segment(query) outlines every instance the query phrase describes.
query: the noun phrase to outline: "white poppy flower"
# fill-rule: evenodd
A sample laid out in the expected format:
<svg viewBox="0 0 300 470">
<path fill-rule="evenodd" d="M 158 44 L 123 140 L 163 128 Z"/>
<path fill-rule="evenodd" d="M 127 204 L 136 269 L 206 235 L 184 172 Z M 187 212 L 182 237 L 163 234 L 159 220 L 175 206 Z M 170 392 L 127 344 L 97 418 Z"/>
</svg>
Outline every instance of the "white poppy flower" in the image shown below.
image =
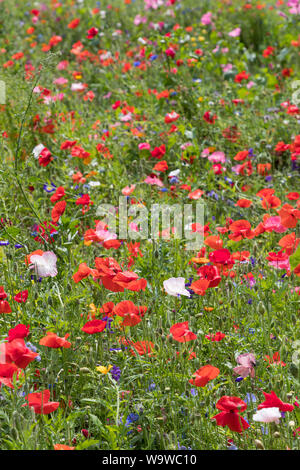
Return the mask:
<svg viewBox="0 0 300 470">
<path fill-rule="evenodd" d="M 38 158 L 44 148 L 47 148 L 42 144 L 40 144 L 35 147 L 34 148 L 32 152 L 35 158 Z"/>
<path fill-rule="evenodd" d="M 185 279 L 182 277 L 175 278 L 173 277 L 169 279 L 164 281 L 163 284 L 165 291 L 170 295 L 174 296 L 181 295 L 185 296 L 190 297 L 190 293 L 189 291 L 185 289 Z"/>
<path fill-rule="evenodd" d="M 269 408 L 264 408 L 260 410 L 259 410 L 254 414 L 253 419 L 254 421 L 266 423 L 274 422 L 279 425 L 279 418 L 281 418 L 281 413 L 278 407 L 271 407 Z"/>
</svg>

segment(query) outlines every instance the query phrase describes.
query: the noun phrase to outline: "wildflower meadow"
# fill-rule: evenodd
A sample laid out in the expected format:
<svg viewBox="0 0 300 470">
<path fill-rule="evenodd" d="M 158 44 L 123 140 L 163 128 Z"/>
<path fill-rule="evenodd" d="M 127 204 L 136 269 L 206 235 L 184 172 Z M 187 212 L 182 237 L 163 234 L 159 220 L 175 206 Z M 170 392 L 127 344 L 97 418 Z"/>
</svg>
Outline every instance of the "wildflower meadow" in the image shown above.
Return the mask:
<svg viewBox="0 0 300 470">
<path fill-rule="evenodd" d="M 183 454 L 207 450 L 300 450 L 300 92 L 300 0 L 0 0 L 0 450 L 54 451 L 59 450 L 133 451 L 179 451 Z"/>
</svg>

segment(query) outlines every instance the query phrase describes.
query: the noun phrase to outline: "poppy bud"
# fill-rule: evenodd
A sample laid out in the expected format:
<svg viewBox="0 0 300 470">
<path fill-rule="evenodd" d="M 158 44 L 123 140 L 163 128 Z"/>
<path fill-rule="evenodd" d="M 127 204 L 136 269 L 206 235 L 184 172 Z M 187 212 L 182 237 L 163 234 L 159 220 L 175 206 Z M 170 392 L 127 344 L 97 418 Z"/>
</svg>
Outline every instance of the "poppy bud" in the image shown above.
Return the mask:
<svg viewBox="0 0 300 470">
<path fill-rule="evenodd" d="M 262 314 L 266 313 L 266 309 L 262 302 L 259 302 L 258 307 L 258 311 L 261 315 Z"/>
<path fill-rule="evenodd" d="M 255 442 L 254 440 L 257 449 L 259 449 L 264 450 L 265 448 L 262 442 L 261 441 L 256 439 Z"/>
<path fill-rule="evenodd" d="M 87 429 L 82 429 L 81 432 L 85 438 L 89 438 L 90 436 L 90 435 Z"/>
<path fill-rule="evenodd" d="M 276 438 L 280 438 L 280 433 L 278 432 L 276 432 L 272 435 Z"/>
<path fill-rule="evenodd" d="M 80 372 L 85 373 L 89 373 L 90 371 L 88 368 L 84 367 L 82 368 L 80 368 Z"/>
</svg>

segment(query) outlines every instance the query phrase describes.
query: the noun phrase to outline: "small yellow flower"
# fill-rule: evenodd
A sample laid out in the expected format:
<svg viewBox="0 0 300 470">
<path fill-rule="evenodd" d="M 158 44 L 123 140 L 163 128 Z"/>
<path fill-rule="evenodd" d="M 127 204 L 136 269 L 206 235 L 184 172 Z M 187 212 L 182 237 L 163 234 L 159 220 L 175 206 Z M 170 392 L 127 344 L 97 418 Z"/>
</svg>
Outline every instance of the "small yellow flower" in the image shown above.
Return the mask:
<svg viewBox="0 0 300 470">
<path fill-rule="evenodd" d="M 198 98 L 198 101 L 201 102 L 203 101 L 203 97 L 202 96 Z"/>
<path fill-rule="evenodd" d="M 95 316 L 97 312 L 97 308 L 92 302 L 89 306 L 90 309 L 89 314 L 92 315 L 94 314 Z"/>
<path fill-rule="evenodd" d="M 205 37 L 201 36 L 200 37 L 199 35 L 198 40 L 202 42 L 203 41 L 205 40 Z"/>
<path fill-rule="evenodd" d="M 96 369 L 97 371 L 102 373 L 103 374 L 107 374 L 113 366 L 111 365 L 107 366 L 109 367 L 100 366 L 96 367 Z"/>
</svg>

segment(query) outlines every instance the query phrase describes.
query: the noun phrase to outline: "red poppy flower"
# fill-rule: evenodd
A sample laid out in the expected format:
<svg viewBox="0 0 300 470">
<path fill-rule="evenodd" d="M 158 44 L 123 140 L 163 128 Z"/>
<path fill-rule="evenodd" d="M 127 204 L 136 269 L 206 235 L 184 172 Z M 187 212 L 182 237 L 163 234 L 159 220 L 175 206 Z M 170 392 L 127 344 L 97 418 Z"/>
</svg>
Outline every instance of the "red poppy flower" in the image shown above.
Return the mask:
<svg viewBox="0 0 300 470">
<path fill-rule="evenodd" d="M 289 228 L 295 228 L 299 219 L 300 219 L 300 210 L 296 209 L 292 206 L 288 204 L 284 204 L 280 210 L 279 209 L 278 213 L 281 219 L 281 223 L 284 227 Z"/>
<path fill-rule="evenodd" d="M 28 290 L 25 290 L 20 292 L 14 296 L 14 300 L 18 303 L 25 303 L 27 301 L 28 295 Z"/>
<path fill-rule="evenodd" d="M 162 160 L 159 162 L 153 167 L 153 171 L 155 171 L 164 172 L 168 170 L 168 165 L 166 161 L 164 160 Z"/>
<path fill-rule="evenodd" d="M 180 116 L 181 115 L 177 114 L 174 110 L 173 112 L 166 115 L 165 118 L 165 123 L 167 123 L 168 124 L 173 122 L 177 120 Z"/>
<path fill-rule="evenodd" d="M 209 339 L 211 341 L 218 342 L 222 340 L 224 337 L 225 339 L 225 334 L 221 332 L 216 332 L 216 334 L 211 334 L 205 335 L 205 338 Z"/>
<path fill-rule="evenodd" d="M 274 391 L 270 391 L 272 392 L 269 394 L 265 392 L 263 392 L 264 395 L 266 400 L 262 403 L 257 406 L 258 410 L 265 408 L 270 408 L 275 407 L 279 408 L 280 411 L 285 412 L 289 411 L 293 411 L 294 407 L 294 406 L 287 403 L 282 402 L 277 396 Z"/>
<path fill-rule="evenodd" d="M 58 451 L 63 450 L 63 451 L 68 450 L 75 450 L 75 447 L 62 444 L 54 444 L 54 450 Z"/>
<path fill-rule="evenodd" d="M 46 167 L 53 159 L 51 152 L 46 148 L 45 148 L 41 151 L 38 161 L 39 160 L 40 167 L 41 166 Z"/>
<path fill-rule="evenodd" d="M 206 122 L 210 124 L 214 124 L 217 118 L 217 115 L 212 115 L 210 111 L 206 111 L 203 116 L 203 120 L 207 121 Z"/>
<path fill-rule="evenodd" d="M 220 371 L 219 369 L 213 366 L 209 365 L 205 365 L 199 369 L 193 374 L 193 378 L 189 380 L 189 384 L 190 383 L 195 386 L 200 387 L 204 387 L 209 381 L 214 379 L 215 378 L 219 375 Z"/>
<path fill-rule="evenodd" d="M 234 81 L 237 83 L 241 83 L 243 80 L 247 80 L 250 76 L 250 74 L 247 74 L 246 71 L 241 71 L 243 72 L 238 73 L 235 77 Z"/>
<path fill-rule="evenodd" d="M 198 339 L 197 338 L 197 337 L 194 333 L 190 331 L 188 325 L 188 321 L 184 322 L 173 325 L 170 329 L 170 333 L 172 334 L 174 340 L 178 341 L 179 342 L 187 342 Z"/>
<path fill-rule="evenodd" d="M 70 29 L 74 29 L 77 28 L 78 24 L 79 26 L 80 20 L 81 19 L 76 18 L 74 19 L 68 24 L 68 28 Z"/>
<path fill-rule="evenodd" d="M 7 343 L 2 343 L 0 346 L 0 352 L 2 357 L 2 353 L 5 359 L 4 362 L 11 363 L 15 363 L 19 368 L 25 369 L 28 365 L 31 362 L 39 355 L 26 347 L 25 343 L 23 338 L 16 338 L 11 341 Z"/>
<path fill-rule="evenodd" d="M 54 223 L 58 222 L 59 219 L 64 212 L 66 208 L 66 201 L 60 201 L 56 203 L 52 210 L 51 215 L 52 220 Z"/>
<path fill-rule="evenodd" d="M 264 360 L 268 362 L 269 362 L 270 365 L 274 364 L 277 365 L 286 366 L 286 364 L 285 363 L 281 361 L 279 352 L 275 352 L 272 358 L 268 355 L 265 356 Z M 268 367 L 270 367 L 269 365 Z"/>
<path fill-rule="evenodd" d="M 235 241 L 239 241 L 245 238 L 249 239 L 254 238 L 254 235 L 251 229 L 251 224 L 246 220 L 241 219 L 230 224 L 229 229 L 232 233 L 229 236 L 230 239 Z"/>
<path fill-rule="evenodd" d="M 83 279 L 87 277 L 92 273 L 92 269 L 88 267 L 86 263 L 81 263 L 79 266 L 78 270 L 77 272 L 73 274 L 72 278 L 76 284 L 77 283 L 79 282 Z"/>
<path fill-rule="evenodd" d="M 216 420 L 217 424 L 223 427 L 228 426 L 230 430 L 240 433 L 249 428 L 251 426 L 238 413 L 247 409 L 247 404 L 239 398 L 234 396 L 233 397 L 227 396 L 223 396 L 216 404 L 216 408 L 223 411 L 211 418 Z"/>
<path fill-rule="evenodd" d="M 216 250 L 212 252 L 209 255 L 209 259 L 211 263 L 226 265 L 231 264 L 229 265 L 234 264 L 234 261 L 229 250 L 227 249 L 222 249 Z"/>
<path fill-rule="evenodd" d="M 64 338 L 59 337 L 59 336 L 52 332 L 47 332 L 45 337 L 42 338 L 39 343 L 41 345 L 46 346 L 50 348 L 58 348 L 62 347 L 65 348 L 70 348 L 71 344 L 67 339 L 70 335 L 71 334 L 66 334 Z"/>
<path fill-rule="evenodd" d="M 195 191 L 191 192 L 188 194 L 188 198 L 194 200 L 198 200 L 204 193 L 205 192 L 200 189 L 196 189 Z"/>
<path fill-rule="evenodd" d="M 261 203 L 263 208 L 265 209 L 276 208 L 280 206 L 281 204 L 281 200 L 277 197 L 273 195 L 268 195 L 270 196 L 263 197 L 263 199 Z"/>
<path fill-rule="evenodd" d="M 151 152 L 151 156 L 154 158 L 160 159 L 166 152 L 166 149 L 164 144 L 159 147 L 155 147 L 153 151 Z"/>
<path fill-rule="evenodd" d="M 296 234 L 297 233 L 293 232 L 287 235 L 286 235 L 279 240 L 278 245 L 282 247 L 289 256 L 295 252 L 300 242 L 300 238 L 296 238 Z"/>
<path fill-rule="evenodd" d="M 94 38 L 98 33 L 99 30 L 97 28 L 93 27 L 88 30 L 87 38 L 90 39 Z"/>
<path fill-rule="evenodd" d="M 245 151 L 240 151 L 235 155 L 234 160 L 237 161 L 242 161 L 246 160 L 247 156 L 248 158 L 249 152 L 248 150 L 243 150 Z"/>
<path fill-rule="evenodd" d="M 297 192 L 291 192 L 286 195 L 286 196 L 289 200 L 293 201 L 291 200 L 298 200 L 300 198 L 300 194 Z"/>
<path fill-rule="evenodd" d="M 112 317 L 114 314 L 114 310 L 115 304 L 112 302 L 106 302 L 108 303 L 104 303 L 102 307 L 99 310 L 100 313 L 104 313 L 106 315 L 104 316 Z"/>
<path fill-rule="evenodd" d="M 18 324 L 17 326 L 12 329 L 9 330 L 8 334 L 8 338 L 5 338 L 9 341 L 7 342 L 10 342 L 17 338 L 24 338 L 28 336 L 29 334 L 29 330 L 30 326 L 28 324 L 27 326 L 23 324 Z"/>
<path fill-rule="evenodd" d="M 220 249 L 222 248 L 223 244 L 223 242 L 219 235 L 213 235 L 206 237 L 206 238 L 204 242 L 205 245 L 215 250 Z"/>
<path fill-rule="evenodd" d="M 110 248 L 117 249 L 121 246 L 121 241 L 114 239 L 110 239 L 105 241 L 102 243 L 103 248 L 108 249 L 112 249 Z"/>
<path fill-rule="evenodd" d="M 4 288 L 3 286 L 0 286 L 0 314 L 5 313 L 11 313 L 12 311 L 8 302 L 9 301 L 3 300 L 7 298 L 7 294 L 5 293 Z"/>
<path fill-rule="evenodd" d="M 147 307 L 137 307 L 133 302 L 129 301 L 122 301 L 115 306 L 114 310 L 114 314 L 123 318 L 124 319 L 122 325 L 125 326 L 133 326 L 141 322 L 141 312 L 145 312 L 147 309 Z"/>
<path fill-rule="evenodd" d="M 105 329 L 106 325 L 107 322 L 102 320 L 93 320 L 88 322 L 80 329 L 86 333 L 91 334 L 95 334 L 101 332 Z"/>
<path fill-rule="evenodd" d="M 11 363 L 3 363 L 5 364 L 0 363 L 0 384 L 4 385 L 10 388 L 14 388 L 12 383 L 11 380 L 12 380 L 14 375 L 18 375 L 18 373 L 20 370 L 15 364 Z"/>
<path fill-rule="evenodd" d="M 152 356 L 153 354 L 154 345 L 152 342 L 148 341 L 140 341 L 136 342 L 130 342 L 131 346 L 135 349 L 131 349 L 130 351 L 132 355 L 136 356 L 136 353 L 140 354 L 138 355 L 143 355 Z"/>
<path fill-rule="evenodd" d="M 251 206 L 252 205 L 252 201 L 247 199 L 239 199 L 235 205 L 242 208 L 247 208 Z"/>
<path fill-rule="evenodd" d="M 24 397 L 27 402 L 28 403 L 23 404 L 22 407 L 28 406 L 33 408 L 35 413 L 38 414 L 48 414 L 54 411 L 59 407 L 60 403 L 58 402 L 51 402 L 49 401 L 50 397 L 50 392 L 49 390 L 45 390 L 41 392 L 39 392 L 31 393 Z"/>
<path fill-rule="evenodd" d="M 205 295 L 206 291 L 209 287 L 210 281 L 204 278 L 191 283 L 190 289 L 194 291 L 195 293 L 195 294 L 203 296 Z"/>
<path fill-rule="evenodd" d="M 208 281 L 209 281 L 208 288 L 211 288 L 216 287 L 219 285 L 221 281 L 221 277 L 218 270 L 216 266 L 208 265 L 200 267 L 197 271 L 198 276 L 199 275 L 200 279 L 204 279 Z"/>
</svg>

